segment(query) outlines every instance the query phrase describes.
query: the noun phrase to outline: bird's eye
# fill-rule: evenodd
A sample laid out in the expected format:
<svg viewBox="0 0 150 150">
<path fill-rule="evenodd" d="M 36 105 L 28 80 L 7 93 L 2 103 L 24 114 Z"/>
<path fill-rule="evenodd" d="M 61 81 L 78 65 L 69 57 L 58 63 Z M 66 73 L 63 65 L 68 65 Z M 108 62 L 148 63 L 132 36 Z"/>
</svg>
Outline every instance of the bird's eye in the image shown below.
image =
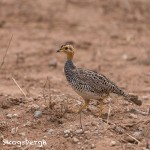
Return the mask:
<svg viewBox="0 0 150 150">
<path fill-rule="evenodd" d="M 65 47 L 65 50 L 68 50 L 68 47 Z"/>
</svg>

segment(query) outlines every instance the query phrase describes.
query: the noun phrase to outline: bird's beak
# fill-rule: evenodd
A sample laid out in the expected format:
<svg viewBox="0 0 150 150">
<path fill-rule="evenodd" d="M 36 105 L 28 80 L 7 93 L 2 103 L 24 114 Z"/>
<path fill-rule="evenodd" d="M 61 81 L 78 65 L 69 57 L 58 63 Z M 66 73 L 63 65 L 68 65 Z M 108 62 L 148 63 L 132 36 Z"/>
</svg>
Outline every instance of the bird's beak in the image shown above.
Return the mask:
<svg viewBox="0 0 150 150">
<path fill-rule="evenodd" d="M 56 51 L 58 52 L 65 52 L 61 49 L 60 49 L 58 50 Z"/>
</svg>

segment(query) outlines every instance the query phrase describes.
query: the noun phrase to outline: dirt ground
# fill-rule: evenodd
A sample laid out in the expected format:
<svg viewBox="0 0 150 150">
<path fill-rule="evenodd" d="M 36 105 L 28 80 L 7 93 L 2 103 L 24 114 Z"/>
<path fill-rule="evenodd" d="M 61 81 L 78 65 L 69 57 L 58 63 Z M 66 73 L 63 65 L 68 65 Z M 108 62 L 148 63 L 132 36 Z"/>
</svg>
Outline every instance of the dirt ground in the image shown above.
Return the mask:
<svg viewBox="0 0 150 150">
<path fill-rule="evenodd" d="M 1 149 L 6 150 L 14 149 L 21 150 L 35 149 L 58 150 L 87 150 L 91 149 L 100 150 L 146 150 L 150 149 L 150 118 L 149 114 L 150 104 L 150 24 L 150 1 L 146 0 L 85 0 L 38 0 L 34 1 L 20 0 L 0 0 L 0 65 L 4 58 L 4 64 L 0 70 L 0 141 Z M 137 106 L 124 100 L 122 97 L 115 97 L 111 98 L 111 103 L 109 103 L 110 98 L 105 100 L 104 108 L 102 117 L 98 117 L 98 102 L 93 100 L 87 110 L 84 110 L 81 116 L 76 112 L 84 101 L 71 88 L 67 82 L 63 70 L 64 64 L 66 59 L 65 55 L 55 52 L 64 42 L 72 42 L 76 50 L 74 62 L 77 66 L 93 70 L 105 75 L 126 91 L 137 94 L 143 102 L 143 106 Z M 39 141 L 43 140 L 47 143 L 40 146 L 40 142 L 19 145 L 19 141 L 26 141 Z M 12 37 L 10 47 L 6 50 Z M 108 113 L 111 109 L 110 115 L 108 121 Z M 4 143 L 7 140 L 13 143 Z"/>
</svg>

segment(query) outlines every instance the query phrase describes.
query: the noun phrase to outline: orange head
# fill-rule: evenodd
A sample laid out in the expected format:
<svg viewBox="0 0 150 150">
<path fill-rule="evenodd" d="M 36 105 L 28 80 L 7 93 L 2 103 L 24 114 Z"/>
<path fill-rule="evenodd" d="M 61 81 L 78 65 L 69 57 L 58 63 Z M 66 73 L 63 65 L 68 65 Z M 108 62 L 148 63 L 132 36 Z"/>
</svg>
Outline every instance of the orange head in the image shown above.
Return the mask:
<svg viewBox="0 0 150 150">
<path fill-rule="evenodd" d="M 56 51 L 58 52 L 62 52 L 66 54 L 67 55 L 67 59 L 70 60 L 72 60 L 74 55 L 74 47 L 70 44 L 64 44 L 66 45 L 62 45 L 59 50 Z"/>
</svg>

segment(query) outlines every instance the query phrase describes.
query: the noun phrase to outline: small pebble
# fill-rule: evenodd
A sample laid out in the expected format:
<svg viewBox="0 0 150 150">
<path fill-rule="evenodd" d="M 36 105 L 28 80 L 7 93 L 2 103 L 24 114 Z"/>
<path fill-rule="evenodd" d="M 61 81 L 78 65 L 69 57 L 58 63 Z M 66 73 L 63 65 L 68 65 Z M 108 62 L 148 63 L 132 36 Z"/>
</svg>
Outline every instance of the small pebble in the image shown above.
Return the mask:
<svg viewBox="0 0 150 150">
<path fill-rule="evenodd" d="M 83 132 L 83 130 L 81 129 L 79 129 L 77 130 L 76 131 L 77 134 L 82 134 Z"/>
<path fill-rule="evenodd" d="M 31 127 L 32 126 L 32 122 L 28 121 L 22 126 Z"/>
<path fill-rule="evenodd" d="M 119 134 L 123 134 L 125 131 L 122 127 L 116 126 L 115 129 L 115 131 L 119 133 Z"/>
<path fill-rule="evenodd" d="M 84 140 L 84 144 L 88 144 L 88 140 L 86 140 L 88 139 Z"/>
<path fill-rule="evenodd" d="M 95 144 L 91 144 L 91 149 L 95 148 Z"/>
<path fill-rule="evenodd" d="M 92 127 L 93 126 L 97 126 L 97 123 L 95 122 L 91 122 Z"/>
<path fill-rule="evenodd" d="M 87 130 L 88 131 L 84 131 L 85 134 L 89 134 L 91 132 Z"/>
<path fill-rule="evenodd" d="M 64 134 L 70 134 L 72 132 L 69 130 L 64 130 Z"/>
<path fill-rule="evenodd" d="M 42 111 L 35 111 L 34 114 L 35 119 L 36 118 L 40 118 L 42 115 Z"/>
<path fill-rule="evenodd" d="M 137 139 L 137 140 L 141 140 L 142 136 L 142 132 L 141 131 L 137 131 L 133 133 L 133 137 Z"/>
<path fill-rule="evenodd" d="M 43 138 L 43 139 L 47 139 L 47 138 L 46 134 Z"/>
<path fill-rule="evenodd" d="M 143 101 L 144 100 L 148 100 L 150 98 L 147 96 L 142 96 Z"/>
<path fill-rule="evenodd" d="M 47 106 L 43 104 L 42 107 L 44 109 L 48 108 L 47 107 Z"/>
<path fill-rule="evenodd" d="M 40 109 L 40 106 L 36 104 L 32 104 L 30 107 L 30 108 L 32 111 L 36 111 Z"/>
<path fill-rule="evenodd" d="M 13 114 L 7 114 L 6 117 L 10 119 L 13 117 Z"/>
<path fill-rule="evenodd" d="M 75 143 L 75 144 L 79 142 L 79 140 L 75 137 L 73 137 L 72 141 L 73 139 L 73 143 Z"/>
<path fill-rule="evenodd" d="M 127 148 L 131 148 L 133 145 L 134 144 L 128 143 L 126 145 Z"/>
<path fill-rule="evenodd" d="M 52 135 L 54 131 L 53 129 L 50 129 L 46 132 L 50 135 Z"/>
<path fill-rule="evenodd" d="M 64 137 L 66 138 L 70 136 L 72 130 L 70 129 L 68 130 L 64 130 Z"/>
<path fill-rule="evenodd" d="M 25 137 L 26 133 L 25 135 L 25 132 L 22 132 L 18 134 L 22 136 Z"/>
<path fill-rule="evenodd" d="M 66 138 L 69 137 L 69 134 L 64 134 L 65 139 Z"/>
<path fill-rule="evenodd" d="M 18 118 L 20 116 L 17 114 L 13 114 L 13 118 L 14 117 Z"/>
<path fill-rule="evenodd" d="M 49 61 L 49 66 L 52 67 L 57 67 L 57 60 L 55 59 Z"/>
<path fill-rule="evenodd" d="M 17 133 L 18 129 L 18 127 L 13 128 L 11 130 L 11 134 L 13 135 Z"/>
<path fill-rule="evenodd" d="M 131 118 L 137 119 L 139 117 L 135 114 L 132 114 L 132 113 L 128 116 Z"/>
<path fill-rule="evenodd" d="M 128 56 L 129 55 L 126 54 L 122 55 L 122 57 L 125 61 L 126 60 L 128 59 Z"/>
<path fill-rule="evenodd" d="M 136 141 L 134 139 L 129 136 L 128 136 L 124 139 L 130 143 L 134 143 Z"/>
<path fill-rule="evenodd" d="M 134 56 L 129 56 L 126 54 L 125 53 L 122 57 L 124 60 L 131 61 L 135 60 L 137 58 Z"/>
<path fill-rule="evenodd" d="M 4 139 L 4 135 L 1 135 L 0 137 L 0 141 L 2 141 Z"/>
<path fill-rule="evenodd" d="M 34 100 L 32 99 L 34 98 L 31 97 L 27 98 L 27 100 L 28 102 L 32 102 Z"/>
<path fill-rule="evenodd" d="M 83 147 L 81 147 L 81 150 L 85 150 L 85 148 Z"/>
<path fill-rule="evenodd" d="M 116 145 L 116 141 L 111 141 L 110 146 L 115 146 Z"/>
</svg>

